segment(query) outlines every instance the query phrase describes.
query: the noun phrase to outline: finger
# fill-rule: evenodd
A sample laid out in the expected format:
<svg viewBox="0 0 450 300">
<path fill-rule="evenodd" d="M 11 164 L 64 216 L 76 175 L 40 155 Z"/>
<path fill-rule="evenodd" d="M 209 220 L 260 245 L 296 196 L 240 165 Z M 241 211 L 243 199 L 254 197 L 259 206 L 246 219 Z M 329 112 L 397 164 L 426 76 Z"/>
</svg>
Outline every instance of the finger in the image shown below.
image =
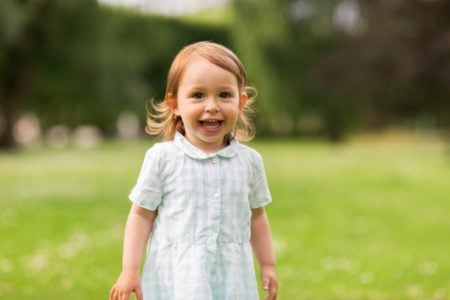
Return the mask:
<svg viewBox="0 0 450 300">
<path fill-rule="evenodd" d="M 126 291 L 124 291 L 121 293 L 120 300 L 129 300 L 130 296 L 130 292 Z"/>
<path fill-rule="evenodd" d="M 269 285 L 269 295 L 273 298 L 270 298 L 276 300 L 277 290 L 277 282 L 275 280 L 271 280 L 270 284 Z"/>
<path fill-rule="evenodd" d="M 275 298 L 270 295 L 269 295 L 265 298 L 263 299 L 266 300 L 275 300 L 273 299 Z"/>
<path fill-rule="evenodd" d="M 138 286 L 135 291 L 137 300 L 143 300 L 143 295 L 142 290 L 140 286 Z"/>
<path fill-rule="evenodd" d="M 116 300 L 117 298 L 117 292 L 115 287 L 114 285 L 110 292 L 110 296 L 109 299 L 112 300 Z"/>
<path fill-rule="evenodd" d="M 270 280 L 268 278 L 264 278 L 262 281 L 262 284 L 263 290 L 267 291 L 269 290 L 269 286 Z"/>
<path fill-rule="evenodd" d="M 114 300 L 114 289 L 111 289 L 109 295 L 109 300 Z"/>
<path fill-rule="evenodd" d="M 270 294 L 264 299 L 267 300 L 276 300 L 276 295 L 270 295 Z"/>
</svg>

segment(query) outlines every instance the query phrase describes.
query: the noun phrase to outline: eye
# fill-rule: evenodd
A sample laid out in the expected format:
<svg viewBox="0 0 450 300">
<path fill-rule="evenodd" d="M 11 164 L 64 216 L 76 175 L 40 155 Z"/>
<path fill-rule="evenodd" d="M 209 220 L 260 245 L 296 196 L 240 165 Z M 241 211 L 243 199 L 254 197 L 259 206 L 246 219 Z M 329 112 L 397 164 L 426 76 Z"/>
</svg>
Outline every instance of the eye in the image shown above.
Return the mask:
<svg viewBox="0 0 450 300">
<path fill-rule="evenodd" d="M 227 92 L 221 92 L 219 95 L 220 98 L 228 98 L 232 97 L 231 93 Z"/>
<path fill-rule="evenodd" d="M 196 92 L 192 93 L 191 97 L 196 99 L 200 99 L 204 97 L 204 94 L 201 92 Z"/>
</svg>

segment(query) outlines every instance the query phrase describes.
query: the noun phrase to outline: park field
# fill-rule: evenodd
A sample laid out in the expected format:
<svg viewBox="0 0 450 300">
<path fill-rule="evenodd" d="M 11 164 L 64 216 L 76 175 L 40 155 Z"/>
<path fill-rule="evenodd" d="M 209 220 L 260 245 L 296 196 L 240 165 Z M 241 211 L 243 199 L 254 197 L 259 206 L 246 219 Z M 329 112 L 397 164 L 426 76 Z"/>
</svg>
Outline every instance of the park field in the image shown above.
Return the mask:
<svg viewBox="0 0 450 300">
<path fill-rule="evenodd" d="M 318 142 L 258 140 L 250 144 L 263 155 L 273 199 L 267 210 L 271 222 L 277 256 L 277 269 L 279 284 L 279 300 L 305 299 L 317 300 L 340 299 L 450 299 L 450 153 L 437 141 L 420 142 L 416 141 L 386 142 L 363 141 L 334 145 Z M 43 148 L 0 153 L 0 299 L 106 299 L 110 288 L 120 271 L 121 248 L 123 229 L 130 204 L 127 196 L 135 181 L 146 149 L 151 145 L 152 140 L 136 142 L 107 142 L 95 149 L 84 150 L 72 148 L 54 150 Z"/>
</svg>

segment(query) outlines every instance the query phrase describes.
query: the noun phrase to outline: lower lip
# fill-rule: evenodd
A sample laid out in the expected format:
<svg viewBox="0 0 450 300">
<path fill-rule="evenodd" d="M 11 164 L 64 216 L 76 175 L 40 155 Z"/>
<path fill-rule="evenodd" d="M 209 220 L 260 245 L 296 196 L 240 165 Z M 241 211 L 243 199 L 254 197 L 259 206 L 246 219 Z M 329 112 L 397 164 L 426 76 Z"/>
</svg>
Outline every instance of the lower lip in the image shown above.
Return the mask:
<svg viewBox="0 0 450 300">
<path fill-rule="evenodd" d="M 207 133 L 216 133 L 220 131 L 223 127 L 223 123 L 218 126 L 216 127 L 205 127 L 201 125 L 200 126 L 201 130 Z"/>
</svg>

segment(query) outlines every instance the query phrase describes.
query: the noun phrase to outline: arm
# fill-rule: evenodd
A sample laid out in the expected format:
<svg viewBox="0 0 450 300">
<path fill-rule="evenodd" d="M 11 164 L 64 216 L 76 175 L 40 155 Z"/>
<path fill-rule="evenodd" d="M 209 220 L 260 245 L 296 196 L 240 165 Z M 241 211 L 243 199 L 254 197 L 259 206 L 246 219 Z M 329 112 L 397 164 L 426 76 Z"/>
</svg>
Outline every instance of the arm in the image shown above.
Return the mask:
<svg viewBox="0 0 450 300">
<path fill-rule="evenodd" d="M 252 210 L 251 225 L 251 244 L 255 255 L 260 265 L 262 283 L 264 290 L 268 290 L 269 296 L 265 299 L 269 300 L 276 299 L 277 291 L 277 283 L 275 271 L 275 256 L 272 241 L 269 222 L 267 216 L 263 207 Z"/>
<path fill-rule="evenodd" d="M 110 300 L 129 299 L 131 293 L 135 292 L 138 300 L 143 300 L 140 281 L 140 268 L 141 262 L 149 235 L 152 229 L 154 219 L 156 215 L 156 211 L 150 211 L 133 204 L 130 211 L 125 229 L 123 250 L 122 267 L 122 271 L 117 281 L 112 288 L 110 292 Z"/>
</svg>

